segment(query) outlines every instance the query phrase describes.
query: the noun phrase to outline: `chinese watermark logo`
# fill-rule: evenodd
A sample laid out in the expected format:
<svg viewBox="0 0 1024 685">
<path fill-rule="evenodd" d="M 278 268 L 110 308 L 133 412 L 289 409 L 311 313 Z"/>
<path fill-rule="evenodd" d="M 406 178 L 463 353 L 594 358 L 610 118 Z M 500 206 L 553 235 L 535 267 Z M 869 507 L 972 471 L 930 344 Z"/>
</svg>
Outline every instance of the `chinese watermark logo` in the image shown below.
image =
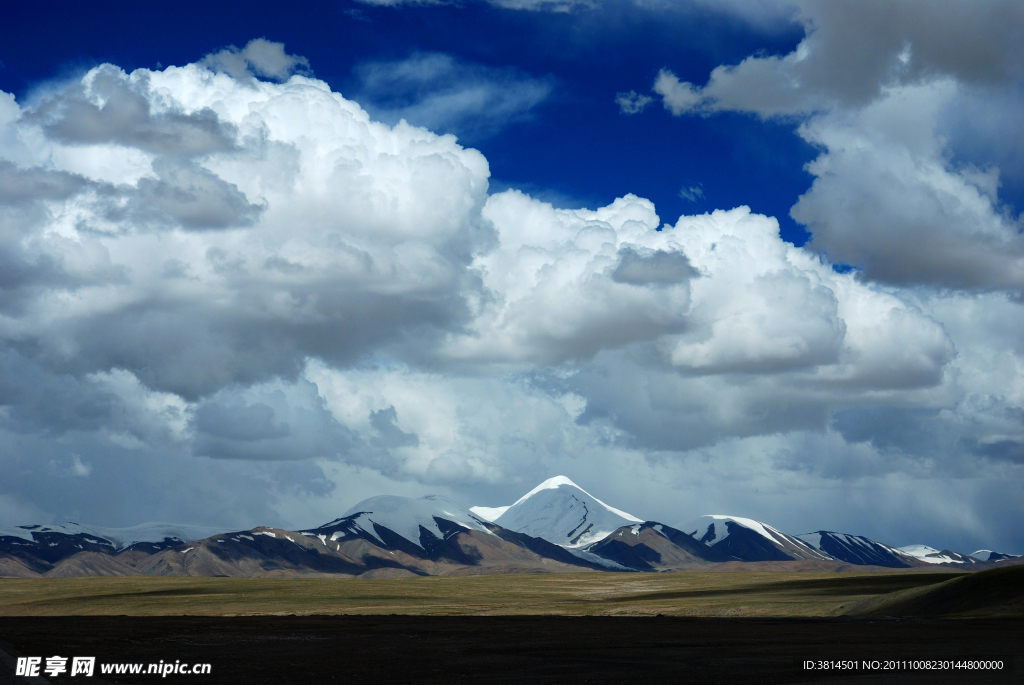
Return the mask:
<svg viewBox="0 0 1024 685">
<path fill-rule="evenodd" d="M 40 676 L 40 671 L 46 675 L 52 677 L 65 674 L 72 676 L 83 676 L 90 677 L 94 675 L 96 657 L 76 657 L 70 658 L 70 673 L 68 669 L 69 658 L 56 655 L 46 658 L 44 667 L 42 657 L 18 657 L 16 664 L 16 676 L 35 677 Z"/>
<path fill-rule="evenodd" d="M 61 675 L 92 677 L 96 669 L 96 657 L 66 657 L 56 655 L 48 657 L 17 657 L 15 676 L 30 677 L 39 677 L 43 675 L 54 677 Z M 213 667 L 208 663 L 182 663 L 179 659 L 172 663 L 161 660 L 159 663 L 102 663 L 99 668 L 102 674 L 158 675 L 165 678 L 169 675 L 210 675 Z"/>
</svg>

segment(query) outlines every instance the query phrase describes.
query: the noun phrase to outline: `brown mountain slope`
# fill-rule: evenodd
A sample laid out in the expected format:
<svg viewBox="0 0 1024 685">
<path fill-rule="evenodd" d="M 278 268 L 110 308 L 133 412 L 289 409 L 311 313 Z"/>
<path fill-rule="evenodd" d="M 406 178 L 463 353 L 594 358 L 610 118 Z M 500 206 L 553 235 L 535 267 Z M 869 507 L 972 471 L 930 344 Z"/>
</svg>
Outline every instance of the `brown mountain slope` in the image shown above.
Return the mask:
<svg viewBox="0 0 1024 685">
<path fill-rule="evenodd" d="M 591 570 L 589 566 L 552 544 L 562 554 L 566 554 L 567 561 L 550 558 L 525 547 L 509 542 L 501 537 L 477 531 L 465 531 L 448 538 L 446 542 L 457 548 L 464 558 L 471 559 L 473 563 L 448 570 L 436 575 L 474 575 L 488 573 L 577 572 Z"/>
<path fill-rule="evenodd" d="M 59 561 L 50 569 L 43 574 L 46 577 L 114 576 L 139 575 L 138 571 L 132 566 L 115 556 L 100 552 L 87 551 L 79 553 Z"/>
<path fill-rule="evenodd" d="M 138 564 L 137 572 L 144 575 L 253 577 L 285 577 L 323 574 L 382 578 L 415 575 L 469 575 L 489 573 L 521 573 L 579 571 L 588 569 L 544 557 L 526 548 L 480 531 L 461 531 L 451 535 L 432 548 L 431 552 L 414 553 L 418 549 L 411 545 L 408 550 L 383 548 L 361 538 L 333 541 L 326 538 L 276 529 L 260 528 L 254 530 L 217 536 L 163 551 Z"/>
<path fill-rule="evenodd" d="M 1012 565 L 967 574 L 932 586 L 892 593 L 863 602 L 851 610 L 850 615 L 867 616 L 921 617 L 1024 618 L 1024 565 Z"/>
<path fill-rule="evenodd" d="M 27 577 L 37 577 L 48 570 L 49 566 L 39 562 L 25 559 L 11 555 L 0 554 L 0 577 L 18 578 Z"/>
<path fill-rule="evenodd" d="M 711 564 L 729 561 L 733 558 L 695 540 L 690 536 L 669 526 L 653 522 L 623 526 L 604 539 L 588 547 L 587 551 L 620 564 L 627 568 L 645 571 L 705 567 Z"/>
<path fill-rule="evenodd" d="M 258 577 L 271 573 L 308 574 L 330 573 L 352 576 L 357 575 L 366 569 L 341 555 L 332 553 L 320 540 L 292 532 L 266 528 L 259 528 L 253 530 L 220 535 L 162 551 L 137 566 L 142 575 Z"/>
</svg>

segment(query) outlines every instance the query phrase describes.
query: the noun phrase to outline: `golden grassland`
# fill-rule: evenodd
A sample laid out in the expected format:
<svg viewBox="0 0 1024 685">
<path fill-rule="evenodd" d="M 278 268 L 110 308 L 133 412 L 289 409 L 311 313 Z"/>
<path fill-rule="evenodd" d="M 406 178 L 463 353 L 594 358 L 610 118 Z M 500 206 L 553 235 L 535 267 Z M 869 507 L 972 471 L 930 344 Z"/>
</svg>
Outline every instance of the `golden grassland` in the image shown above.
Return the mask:
<svg viewBox="0 0 1024 685">
<path fill-rule="evenodd" d="M 689 573 L 590 573 L 491 575 L 464 577 L 427 577 L 392 579 L 310 578 L 264 579 L 185 577 L 111 577 L 0 579 L 0 616 L 69 616 L 73 615 L 192 616 L 361 614 L 456 615 L 632 615 L 809 617 L 844 615 L 859 605 L 887 594 L 931 586 L 961 575 L 955 572 L 900 573 L 817 573 L 797 572 Z"/>
</svg>

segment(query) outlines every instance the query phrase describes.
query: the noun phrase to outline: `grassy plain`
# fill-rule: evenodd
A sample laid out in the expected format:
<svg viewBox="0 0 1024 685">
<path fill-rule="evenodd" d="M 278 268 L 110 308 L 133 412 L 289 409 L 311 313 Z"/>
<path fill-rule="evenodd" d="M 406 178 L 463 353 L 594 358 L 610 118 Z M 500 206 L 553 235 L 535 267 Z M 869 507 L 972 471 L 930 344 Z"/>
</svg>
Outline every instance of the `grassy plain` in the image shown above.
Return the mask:
<svg viewBox="0 0 1024 685">
<path fill-rule="evenodd" d="M 628 574 L 602 573 L 495 575 L 464 577 L 426 577 L 380 580 L 339 578 L 258 579 L 177 577 L 116 577 L 0 579 L 0 616 L 193 616 L 385 614 L 426 615 L 635 615 L 786 617 L 836 616 L 845 614 L 859 604 L 892 592 L 916 590 L 958 577 L 956 572 L 830 573 L 690 573 Z"/>
</svg>

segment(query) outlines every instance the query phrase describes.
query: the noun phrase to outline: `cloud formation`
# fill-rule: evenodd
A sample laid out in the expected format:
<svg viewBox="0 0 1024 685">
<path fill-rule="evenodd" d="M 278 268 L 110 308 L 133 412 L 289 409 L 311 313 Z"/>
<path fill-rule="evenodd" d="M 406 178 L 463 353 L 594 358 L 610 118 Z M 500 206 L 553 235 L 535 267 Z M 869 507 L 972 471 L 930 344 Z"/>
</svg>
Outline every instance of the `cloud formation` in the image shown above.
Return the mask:
<svg viewBox="0 0 1024 685">
<path fill-rule="evenodd" d="M 629 115 L 640 113 L 655 99 L 650 96 L 640 94 L 635 91 L 621 92 L 616 95 L 615 102 L 619 105 L 621 113 Z"/>
<path fill-rule="evenodd" d="M 811 115 L 799 130 L 827 149 L 811 168 L 818 180 L 793 211 L 815 229 L 813 243 L 801 248 L 781 240 L 777 221 L 740 207 L 663 222 L 651 201 L 628 193 L 601 208 L 560 209 L 515 189 L 489 194 L 487 159 L 454 138 L 403 122 L 383 123 L 306 73 L 281 45 L 258 42 L 184 66 L 128 73 L 106 64 L 30 105 L 0 96 L 0 468 L 0 517 L 72 517 L 112 526 L 160 518 L 229 525 L 322 523 L 367 495 L 437 490 L 470 504 L 505 505 L 544 477 L 561 472 L 645 519 L 678 520 L 727 507 L 787 528 L 806 521 L 902 543 L 891 531 L 1011 545 L 1020 535 L 993 522 L 1018 518 L 1024 434 L 1019 303 L 1001 290 L 1015 283 L 1013 244 L 994 199 L 994 174 L 943 163 L 936 131 L 907 119 L 903 102 L 930 117 L 948 96 L 949 80 L 898 86 L 857 107 Z M 395 80 L 405 70 L 465 67 L 429 54 L 379 72 Z M 824 224 L 832 207 L 851 198 L 843 183 L 861 177 L 865 201 Z M 928 245 L 885 260 L 883 248 L 915 240 L 932 232 Z M 861 272 L 834 267 L 832 254 L 855 256 Z M 900 199 L 917 207 L 890 227 Z M 245 73 L 224 66 L 232 56 L 245 61 Z M 934 516 L 901 528 L 896 518 Z M 957 504 L 937 513 L 937 497 Z"/>
<path fill-rule="evenodd" d="M 722 111 L 748 112 L 764 117 L 802 121 L 797 134 L 823 152 L 807 169 L 816 179 L 790 213 L 813 233 L 812 246 L 833 261 L 858 267 L 866 278 L 893 285 L 921 285 L 979 290 L 995 288 L 1019 291 L 1024 284 L 1024 243 L 1021 220 L 998 197 L 1000 168 L 952 161 L 978 137 L 959 112 L 985 110 L 1004 138 L 1011 140 L 1018 126 L 999 114 L 1000 106 L 1012 108 L 1013 98 L 992 97 L 992 93 L 1012 93 L 1024 80 L 1021 47 L 1014 37 L 1024 29 L 1024 12 L 1019 3 L 996 1 L 970 4 L 877 1 L 866 3 L 801 2 L 796 18 L 804 27 L 805 37 L 789 55 L 751 55 L 738 64 L 715 67 L 704 86 L 682 81 L 665 67 L 652 87 L 670 113 L 709 116 Z"/>
<path fill-rule="evenodd" d="M 264 38 L 250 40 L 242 50 L 234 46 L 230 46 L 204 58 L 201 64 L 213 71 L 226 73 L 239 81 L 250 81 L 255 77 L 283 81 L 296 71 L 309 66 L 307 58 L 285 53 L 283 44 L 269 41 Z"/>
<path fill-rule="evenodd" d="M 264 82 L 255 85 L 194 65 L 157 72 L 124 74 L 106 65 L 90 72 L 79 85 L 54 95 L 15 123 L 36 164 L 21 172 L 9 161 L 2 172 L 19 178 L 3 211 L 20 233 L 4 257 L 13 266 L 3 293 L 21 312 L 5 326 L 10 341 L 35 359 L 62 373 L 85 374 L 118 368 L 130 371 L 155 390 L 177 393 L 192 401 L 232 383 L 249 383 L 281 376 L 294 378 L 307 356 L 353 360 L 382 344 L 455 326 L 467 313 L 460 289 L 475 278 L 466 267 L 472 253 L 492 239 L 479 214 L 487 188 L 487 163 L 478 153 L 406 124 L 391 128 L 371 121 L 359 107 L 336 96 L 321 83 L 298 76 L 279 86 Z M 134 109 L 135 132 L 110 96 L 112 91 L 151 101 Z M 104 161 L 104 170 L 77 163 L 87 151 Z M 46 168 L 47 159 L 66 159 L 68 170 Z M 53 129 L 47 114 L 57 111 L 62 128 Z M 41 282 L 66 284 L 64 289 L 40 288 Z M 104 106 L 74 107 L 84 101 L 102 101 Z M 203 135 L 186 135 L 196 120 Z M 92 137 L 70 136 L 70 131 L 93 131 Z M 76 306 L 60 304 L 69 296 Z"/>
<path fill-rule="evenodd" d="M 365 62 L 356 67 L 355 74 L 359 81 L 356 98 L 365 105 L 376 119 L 392 124 L 401 120 L 439 132 L 456 134 L 461 138 L 474 140 L 489 137 L 513 123 L 530 118 L 534 110 L 550 96 L 554 88 L 554 79 L 532 77 L 513 68 L 496 68 L 463 62 L 443 53 L 414 53 L 404 60 Z"/>
<path fill-rule="evenodd" d="M 778 5 L 799 7 L 794 19 L 803 25 L 806 36 L 788 55 L 749 56 L 738 64 L 715 67 L 704 87 L 681 81 L 667 68 L 660 73 L 654 88 L 665 100 L 665 105 L 677 115 L 687 111 L 749 111 L 765 116 L 806 114 L 835 108 L 854 109 L 871 103 L 888 90 L 944 77 L 969 86 L 1006 86 L 1021 79 L 1021 47 L 1015 37 L 1024 25 L 1024 10 L 1012 0 L 993 0 L 966 5 L 952 1 L 938 2 L 873 0 L 855 4 L 806 0 Z"/>
</svg>

